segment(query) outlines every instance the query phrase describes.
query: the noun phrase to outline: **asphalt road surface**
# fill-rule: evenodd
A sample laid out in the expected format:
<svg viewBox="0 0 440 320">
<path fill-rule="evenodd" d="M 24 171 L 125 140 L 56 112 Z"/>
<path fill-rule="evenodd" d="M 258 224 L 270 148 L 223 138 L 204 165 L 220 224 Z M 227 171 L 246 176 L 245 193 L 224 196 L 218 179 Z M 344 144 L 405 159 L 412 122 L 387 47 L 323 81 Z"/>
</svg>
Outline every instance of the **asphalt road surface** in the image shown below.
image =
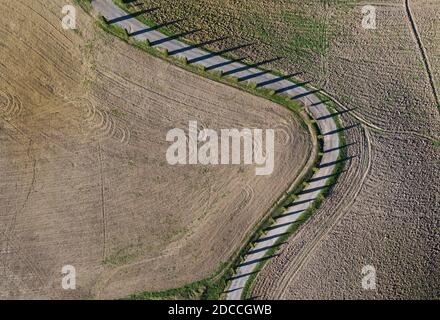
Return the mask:
<svg viewBox="0 0 440 320">
<path fill-rule="evenodd" d="M 300 218 L 302 213 L 310 207 L 321 191 L 327 184 L 338 159 L 340 142 L 336 124 L 330 112 L 324 103 L 316 96 L 314 91 L 303 87 L 289 80 L 285 77 L 277 76 L 257 68 L 258 62 L 253 67 L 226 59 L 215 53 L 205 51 L 201 47 L 187 44 L 145 25 L 119 8 L 110 0 L 93 0 L 92 5 L 95 10 L 109 21 L 124 28 L 137 40 L 149 40 L 152 46 L 166 48 L 170 56 L 185 57 L 189 64 L 202 65 L 209 70 L 222 70 L 223 74 L 238 77 L 240 81 L 254 81 L 258 86 L 274 90 L 278 93 L 282 93 L 303 104 L 306 108 L 311 117 L 315 119 L 323 137 L 323 147 L 324 153 L 317 170 L 310 180 L 310 184 L 299 194 L 297 199 L 282 216 L 277 219 L 268 232 L 257 240 L 254 247 L 247 254 L 244 260 L 238 267 L 228 289 L 226 299 L 231 300 L 240 299 L 246 283 L 260 261 L 262 261 L 270 248 L 274 246 L 278 238 L 288 231 L 289 226 Z"/>
</svg>

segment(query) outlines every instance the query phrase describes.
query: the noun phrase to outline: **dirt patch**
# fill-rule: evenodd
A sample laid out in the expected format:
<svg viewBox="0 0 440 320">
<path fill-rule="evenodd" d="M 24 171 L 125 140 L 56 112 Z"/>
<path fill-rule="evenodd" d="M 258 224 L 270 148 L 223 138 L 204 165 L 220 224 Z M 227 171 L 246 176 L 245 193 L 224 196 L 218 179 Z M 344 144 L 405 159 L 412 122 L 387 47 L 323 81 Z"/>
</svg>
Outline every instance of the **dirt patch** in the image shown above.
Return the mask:
<svg viewBox="0 0 440 320">
<path fill-rule="evenodd" d="M 61 8 L 65 3 L 57 0 L 47 1 L 19 1 L 1 4 L 0 27 L 3 36 L 0 42 L 1 69 L 0 106 L 0 184 L 1 204 L 0 215 L 1 237 L 0 296 L 4 298 L 50 298 L 121 297 L 141 290 L 158 290 L 176 287 L 209 276 L 243 244 L 243 235 L 257 223 L 300 172 L 307 161 L 312 148 L 308 133 L 291 113 L 282 107 L 231 88 L 198 77 L 135 49 L 98 29 L 83 12 L 79 11 L 78 31 L 64 31 L 61 27 Z M 187 129 L 189 120 L 197 120 L 201 128 L 276 128 L 275 167 L 273 175 L 256 177 L 253 166 L 169 166 L 165 157 L 169 144 L 165 139 L 167 131 L 173 128 Z M 68 264 L 75 266 L 77 273 L 77 291 L 61 290 L 61 267 Z"/>
</svg>

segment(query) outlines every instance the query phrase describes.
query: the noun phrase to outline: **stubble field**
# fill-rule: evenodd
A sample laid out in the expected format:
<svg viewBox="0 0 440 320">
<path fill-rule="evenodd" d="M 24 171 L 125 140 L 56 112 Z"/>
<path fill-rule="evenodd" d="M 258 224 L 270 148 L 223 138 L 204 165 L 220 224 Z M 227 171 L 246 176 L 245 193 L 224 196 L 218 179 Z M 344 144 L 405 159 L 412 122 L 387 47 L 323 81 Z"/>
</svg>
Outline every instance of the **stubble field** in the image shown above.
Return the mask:
<svg viewBox="0 0 440 320">
<path fill-rule="evenodd" d="M 173 2 L 166 0 L 146 0 L 147 7 L 159 7 L 151 16 L 161 23 L 181 17 L 185 19 L 169 28 L 175 30 L 204 29 L 187 37 L 192 41 L 201 42 L 227 35 L 228 39 L 210 45 L 212 49 L 222 50 L 248 43 L 253 45 L 232 51 L 233 56 L 255 62 L 283 57 L 264 66 L 292 74 L 318 85 L 337 99 L 348 112 L 343 115 L 344 126 L 359 124 L 345 133 L 349 147 L 345 148 L 349 157 L 345 170 L 322 207 L 280 251 L 280 255 L 270 261 L 259 274 L 253 288 L 253 297 L 258 298 L 307 299 L 322 298 L 438 298 L 440 285 L 439 280 L 440 250 L 436 232 L 439 226 L 439 151 L 438 144 L 440 124 L 439 103 L 434 94 L 440 82 L 438 16 L 440 4 L 433 0 L 408 1 L 423 47 L 418 44 L 404 0 L 376 1 L 377 15 L 377 30 L 366 30 L 361 27 L 363 6 L 371 4 L 364 1 L 260 1 L 250 0 L 237 2 L 216 0 Z M 377 290 L 367 291 L 361 288 L 362 268 L 366 265 L 374 265 L 377 271 Z M 431 85 L 421 50 L 426 50 L 435 87 Z"/>
<path fill-rule="evenodd" d="M 84 12 L 79 11 L 78 31 L 66 31 L 61 28 L 61 10 L 64 0 L 1 2 L 0 29 L 3 36 L 0 41 L 0 204 L 0 298 L 120 298 L 138 291 L 152 291 L 178 287 L 213 274 L 223 262 L 227 262 L 243 243 L 245 234 L 263 217 L 278 198 L 297 177 L 310 158 L 313 148 L 309 133 L 291 113 L 282 107 L 226 86 L 203 79 L 135 49 L 100 30 Z M 274 128 L 276 132 L 274 173 L 269 176 L 255 176 L 254 166 L 169 166 L 165 156 L 169 144 L 165 139 L 167 131 L 174 128 L 187 129 L 189 120 L 197 120 L 201 128 Z M 61 267 L 73 264 L 77 273 L 77 290 L 67 291 L 61 289 Z"/>
</svg>

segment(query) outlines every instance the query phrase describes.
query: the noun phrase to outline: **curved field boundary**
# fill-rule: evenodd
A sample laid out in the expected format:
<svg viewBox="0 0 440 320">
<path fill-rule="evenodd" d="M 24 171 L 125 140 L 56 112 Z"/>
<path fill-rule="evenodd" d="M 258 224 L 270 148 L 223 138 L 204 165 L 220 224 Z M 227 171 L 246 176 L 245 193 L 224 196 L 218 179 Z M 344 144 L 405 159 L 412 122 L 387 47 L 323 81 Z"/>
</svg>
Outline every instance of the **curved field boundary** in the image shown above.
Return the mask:
<svg viewBox="0 0 440 320">
<path fill-rule="evenodd" d="M 440 102 L 438 93 L 436 88 L 433 74 L 426 50 L 423 44 L 422 39 L 418 30 L 410 4 L 410 0 L 405 0 L 406 13 L 411 26 L 411 29 L 413 33 L 417 43 L 428 77 L 433 93 L 435 99 L 438 106 L 440 106 Z"/>
<path fill-rule="evenodd" d="M 188 44 L 166 35 L 144 24 L 136 19 L 134 15 L 129 15 L 110 0 L 94 0 L 91 5 L 110 25 L 117 25 L 125 30 L 134 40 L 146 43 L 163 51 L 168 56 L 173 56 L 184 61 L 188 64 L 201 66 L 205 70 L 218 72 L 223 76 L 232 76 L 236 81 L 254 83 L 259 88 L 264 88 L 275 94 L 282 94 L 287 99 L 301 103 L 316 123 L 321 135 L 322 145 L 322 155 L 315 172 L 305 188 L 296 195 L 295 199 L 282 214 L 275 218 L 271 226 L 266 229 L 267 232 L 255 241 L 255 245 L 246 255 L 236 270 L 228 289 L 226 299 L 240 299 L 246 284 L 260 263 L 265 260 L 282 236 L 288 234 L 293 224 L 298 221 L 305 212 L 313 208 L 318 201 L 323 190 L 327 189 L 329 183 L 335 175 L 335 171 L 341 161 L 340 156 L 341 141 L 339 136 L 342 129 L 338 127 L 332 111 L 320 100 L 318 90 L 310 89 L 288 79 L 288 77 L 276 75 L 260 69 L 228 59 L 217 54 L 201 49 L 200 46 Z"/>
</svg>

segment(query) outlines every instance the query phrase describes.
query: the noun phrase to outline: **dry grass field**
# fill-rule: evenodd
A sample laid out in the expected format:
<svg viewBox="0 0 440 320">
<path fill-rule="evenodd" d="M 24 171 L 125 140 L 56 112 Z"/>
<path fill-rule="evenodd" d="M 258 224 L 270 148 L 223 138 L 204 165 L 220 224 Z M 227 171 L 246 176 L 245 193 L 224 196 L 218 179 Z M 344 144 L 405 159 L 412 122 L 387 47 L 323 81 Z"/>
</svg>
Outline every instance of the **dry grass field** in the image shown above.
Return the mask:
<svg viewBox="0 0 440 320">
<path fill-rule="evenodd" d="M 362 6 L 371 2 L 351 0 L 328 1 L 305 0 L 272 0 L 268 1 L 248 0 L 240 1 L 208 0 L 199 1 L 145 0 L 145 8 L 158 8 L 149 14 L 158 24 L 183 19 L 166 27 L 177 34 L 183 31 L 200 30 L 187 36 L 188 39 L 197 43 L 226 36 L 227 39 L 209 44 L 211 48 L 217 50 L 251 44 L 228 53 L 240 58 L 246 58 L 250 62 L 264 61 L 276 58 L 281 58 L 263 66 L 277 69 L 289 74 L 301 73 L 299 77 L 324 89 L 350 108 L 359 108 L 355 111 L 366 120 L 389 130 L 414 130 L 428 134 L 432 129 L 439 130 L 439 119 L 436 105 L 433 101 L 431 91 L 415 40 L 410 30 L 403 0 L 375 1 L 377 9 L 377 29 L 373 31 L 362 29 Z M 424 34 L 435 72 L 438 73 L 438 55 L 435 49 L 439 35 L 436 31 L 438 4 L 436 0 L 412 1 L 415 15 L 420 14 L 420 30 L 427 30 Z"/>
<path fill-rule="evenodd" d="M 353 144 L 346 149 L 349 156 L 353 156 L 332 192 L 321 208 L 282 249 L 280 255 L 269 262 L 257 278 L 252 295 L 258 298 L 306 299 L 319 298 L 438 298 L 440 293 L 440 245 L 438 240 L 440 181 L 438 137 L 440 126 L 439 107 L 434 95 L 416 38 L 403 0 L 374 1 L 377 11 L 377 30 L 366 30 L 361 27 L 363 5 L 372 3 L 365 1 L 259 1 L 255 0 L 235 1 L 214 0 L 177 2 L 168 0 L 147 0 L 147 7 L 159 7 L 152 15 L 159 23 L 179 18 L 185 19 L 171 27 L 175 31 L 205 29 L 189 36 L 191 41 L 200 42 L 227 35 L 229 39 L 211 45 L 212 49 L 223 49 L 249 43 L 254 45 L 234 51 L 236 57 L 257 61 L 280 57 L 284 58 L 266 65 L 291 74 L 302 72 L 301 78 L 319 85 L 352 111 L 343 116 L 345 124 L 361 124 L 357 128 L 346 131 L 347 141 Z M 422 43 L 428 57 L 437 91 L 440 83 L 439 45 L 440 41 L 439 17 L 440 3 L 435 0 L 411 0 L 409 2 Z M 376 291 L 366 291 L 361 288 L 362 266 L 372 263 L 377 269 L 378 286 Z"/>
<path fill-rule="evenodd" d="M 0 199 L 0 298 L 118 298 L 139 291 L 173 288 L 209 276 L 235 253 L 243 242 L 243 235 L 254 226 L 295 179 L 308 161 L 313 148 L 309 133 L 290 112 L 280 106 L 223 85 L 203 79 L 135 49 L 100 30 L 83 11 L 79 11 L 78 31 L 66 31 L 61 28 L 61 8 L 66 2 L 59 0 L 12 1 L 0 3 Z M 271 176 L 255 176 L 255 168 L 247 166 L 169 166 L 165 157 L 168 144 L 165 139 L 167 131 L 173 128 L 187 129 L 189 120 L 196 120 L 203 128 L 276 128 L 275 171 Z M 67 291 L 61 289 L 61 267 L 72 264 L 77 270 L 77 290 Z"/>
<path fill-rule="evenodd" d="M 64 31 L 61 27 L 61 8 L 66 1 L 63 0 L 0 2 L 0 253 L 0 298 L 114 298 L 145 290 L 160 290 L 179 286 L 209 276 L 241 246 L 245 230 L 250 230 L 298 175 L 313 152 L 309 135 L 293 116 L 282 107 L 194 75 L 124 44 L 96 27 L 89 16 L 79 11 L 79 31 Z M 349 145 L 346 150 L 351 159 L 323 205 L 260 272 L 251 291 L 255 298 L 308 299 L 321 298 L 440 298 L 440 244 L 438 240 L 440 181 L 438 136 L 440 127 L 438 106 L 403 0 L 377 0 L 378 22 L 376 31 L 361 28 L 363 1 L 272 0 L 268 1 L 190 0 L 145 0 L 145 8 L 158 7 L 149 17 L 160 24 L 184 18 L 167 29 L 176 32 L 204 29 L 188 36 L 188 40 L 198 43 L 228 35 L 228 39 L 210 44 L 210 49 L 223 49 L 253 43 L 229 54 L 254 62 L 281 57 L 265 66 L 296 75 L 323 88 L 352 111 L 343 115 L 344 125 L 361 124 L 345 132 Z M 256 177 L 252 167 L 230 166 L 225 167 L 169 166 L 165 160 L 167 131 L 176 127 L 186 129 L 189 120 L 197 120 L 201 128 L 277 128 L 275 173 L 268 177 Z M 424 50 L 428 58 L 437 92 L 440 84 L 440 3 L 436 0 L 410 0 L 410 4 Z M 75 265 L 78 275 L 77 291 L 61 290 L 61 266 L 68 264 Z M 377 271 L 377 290 L 368 291 L 361 289 L 362 266 L 374 265 Z"/>
<path fill-rule="evenodd" d="M 353 37 L 352 48 L 341 46 L 334 49 L 338 57 L 347 57 L 346 63 L 334 64 L 340 66 L 340 77 L 333 87 L 329 84 L 329 90 L 345 92 L 353 99 L 343 101 L 346 105 L 359 108 L 345 116 L 345 122 L 365 122 L 360 129 L 346 131 L 348 141 L 355 144 L 347 149 L 349 155 L 354 156 L 329 199 L 322 208 L 282 250 L 282 254 L 273 260 L 259 276 L 254 286 L 253 295 L 259 298 L 306 299 L 438 299 L 440 292 L 440 247 L 437 231 L 440 225 L 438 200 L 440 193 L 439 147 L 421 133 L 438 139 L 439 118 L 434 97 L 420 55 L 401 2 L 392 5 L 388 3 L 378 11 L 387 19 L 378 19 L 379 29 L 374 38 L 363 37 L 359 43 Z M 438 36 L 433 31 L 436 22 L 425 17 L 418 28 L 425 43 L 431 61 Z M 366 265 L 373 265 L 377 271 L 377 290 L 362 290 L 362 268 Z M 416 8 L 436 12 L 440 6 L 431 2 L 423 7 L 420 2 Z M 350 34 L 361 32 L 347 28 L 341 39 L 349 38 Z M 373 89 L 368 79 L 376 79 L 378 85 Z M 372 125 L 386 130 L 371 130 Z M 436 63 L 435 57 L 431 63 L 434 71 Z M 381 44 L 380 49 L 375 47 L 377 43 Z"/>
</svg>

